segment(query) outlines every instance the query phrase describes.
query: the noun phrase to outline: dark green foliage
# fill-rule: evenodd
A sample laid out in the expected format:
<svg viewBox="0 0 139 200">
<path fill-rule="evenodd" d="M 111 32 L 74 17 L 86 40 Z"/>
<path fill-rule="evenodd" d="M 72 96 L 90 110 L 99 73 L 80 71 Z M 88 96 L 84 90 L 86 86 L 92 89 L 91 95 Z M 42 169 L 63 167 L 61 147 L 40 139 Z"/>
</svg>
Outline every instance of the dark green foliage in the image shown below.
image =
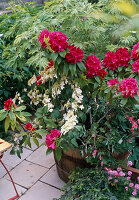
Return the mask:
<svg viewBox="0 0 139 200">
<path fill-rule="evenodd" d="M 112 185 L 108 183 L 108 176 L 106 171 L 99 169 L 77 169 L 72 172 L 70 176 L 70 180 L 63 188 L 64 193 L 59 200 L 70 200 L 74 199 L 81 200 L 129 200 L 131 195 L 131 190 L 129 189 L 128 193 L 125 189 L 126 181 L 122 183 L 119 184 L 121 185 Z"/>
<path fill-rule="evenodd" d="M 0 108 L 4 107 L 3 106 L 3 102 L 6 100 L 15 96 L 16 92 L 20 92 L 21 96 L 27 104 L 29 101 L 24 91 L 23 90 L 25 87 L 27 90 L 27 84 L 28 80 L 36 70 L 35 68 L 29 67 L 26 63 L 26 52 L 23 52 L 20 46 L 20 52 L 17 52 L 17 48 L 14 45 L 14 41 L 17 35 L 22 33 L 29 27 L 27 21 L 37 14 L 41 8 L 42 7 L 37 7 L 31 6 L 30 3 L 26 4 L 27 5 L 22 4 L 16 5 L 12 4 L 12 13 L 10 14 L 4 14 L 0 16 L 0 70 Z M 0 124 L 0 132 L 2 133 L 3 128 L 3 124 L 1 122 Z"/>
</svg>

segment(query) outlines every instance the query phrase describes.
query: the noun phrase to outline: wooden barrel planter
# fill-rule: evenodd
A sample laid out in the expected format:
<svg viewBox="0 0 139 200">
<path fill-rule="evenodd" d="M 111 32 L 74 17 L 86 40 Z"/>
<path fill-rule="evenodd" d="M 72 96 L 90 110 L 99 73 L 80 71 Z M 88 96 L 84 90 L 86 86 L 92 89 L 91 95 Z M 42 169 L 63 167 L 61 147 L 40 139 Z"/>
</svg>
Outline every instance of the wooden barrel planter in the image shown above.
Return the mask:
<svg viewBox="0 0 139 200">
<path fill-rule="evenodd" d="M 77 149 L 71 150 L 73 149 L 69 149 L 69 151 L 65 152 L 63 150 L 62 154 L 61 159 L 59 162 L 56 158 L 55 153 L 54 154 L 55 161 L 56 163 L 57 171 L 59 176 L 64 182 L 68 182 L 70 173 L 74 168 L 78 167 L 82 168 L 89 167 L 89 165 L 86 161 L 84 157 L 81 156 L 79 150 Z"/>
</svg>

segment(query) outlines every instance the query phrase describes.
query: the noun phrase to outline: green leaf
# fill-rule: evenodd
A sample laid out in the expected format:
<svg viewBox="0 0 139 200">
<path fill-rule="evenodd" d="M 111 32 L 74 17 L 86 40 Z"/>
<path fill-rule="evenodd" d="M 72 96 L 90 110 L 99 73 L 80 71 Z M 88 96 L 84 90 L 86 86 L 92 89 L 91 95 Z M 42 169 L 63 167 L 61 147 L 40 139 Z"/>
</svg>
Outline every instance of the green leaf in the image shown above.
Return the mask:
<svg viewBox="0 0 139 200">
<path fill-rule="evenodd" d="M 46 125 L 48 127 L 53 128 L 57 128 L 57 125 L 50 119 L 45 119 Z"/>
<path fill-rule="evenodd" d="M 84 72 L 86 71 L 86 68 L 84 64 L 82 63 L 84 62 L 77 62 L 77 64 L 80 70 Z"/>
<path fill-rule="evenodd" d="M 92 98 L 95 98 L 98 92 L 98 90 L 95 90 L 92 94 Z"/>
<path fill-rule="evenodd" d="M 59 53 L 62 58 L 65 58 L 65 56 L 67 53 L 65 50 L 60 52 Z"/>
<path fill-rule="evenodd" d="M 22 112 L 23 114 L 24 115 L 29 117 L 33 115 L 28 112 Z"/>
<path fill-rule="evenodd" d="M 98 76 L 94 76 L 95 80 L 99 83 L 101 82 L 100 78 Z"/>
<path fill-rule="evenodd" d="M 18 157 L 21 159 L 21 157 L 20 153 L 21 153 L 18 149 L 17 152 L 16 152 Z"/>
<path fill-rule="evenodd" d="M 27 144 L 31 149 L 30 135 L 29 137 L 28 135 L 25 141 L 25 148 Z"/>
<path fill-rule="evenodd" d="M 2 109 L 1 111 L 0 109 L 0 114 L 5 113 L 3 112 L 8 112 L 4 109 Z"/>
<path fill-rule="evenodd" d="M 45 135 L 49 132 L 43 129 L 41 129 L 34 132 L 44 135 Z"/>
<path fill-rule="evenodd" d="M 11 121 L 9 115 L 5 120 L 5 131 L 6 133 L 8 129 Z"/>
<path fill-rule="evenodd" d="M 17 121 L 16 123 L 16 128 L 20 133 L 21 131 L 21 127 Z"/>
<path fill-rule="evenodd" d="M 10 110 L 9 115 L 10 119 L 13 121 L 15 117 L 14 113 L 11 111 Z"/>
<path fill-rule="evenodd" d="M 38 147 L 39 147 L 39 143 L 37 139 L 34 137 L 33 136 L 33 141 L 37 146 Z"/>
<path fill-rule="evenodd" d="M 58 55 L 57 51 L 56 53 L 52 53 L 51 55 L 51 59 L 54 61 L 57 59 Z"/>
<path fill-rule="evenodd" d="M 46 152 L 46 155 L 48 155 L 53 152 L 53 150 L 48 148 Z M 45 143 L 45 145 L 46 145 L 46 144 Z"/>
<path fill-rule="evenodd" d="M 61 149 L 57 147 L 55 151 L 55 154 L 58 161 L 61 159 L 62 154 L 62 150 Z"/>
<path fill-rule="evenodd" d="M 47 114 L 48 108 L 48 106 L 44 106 L 43 109 L 43 113 L 46 114 Z"/>
<path fill-rule="evenodd" d="M 139 105 L 135 105 L 136 109 L 139 110 Z"/>
<path fill-rule="evenodd" d="M 34 137 L 40 138 L 38 139 L 42 139 L 42 136 L 38 133 L 34 135 L 36 136 Z"/>
<path fill-rule="evenodd" d="M 128 99 L 127 98 L 123 98 L 120 103 L 121 103 L 122 107 L 125 105 L 126 105 Z"/>
<path fill-rule="evenodd" d="M 2 112 L 0 115 L 0 121 L 1 121 L 6 118 L 6 117 L 8 113 L 5 109 L 5 112 Z"/>
<path fill-rule="evenodd" d="M 74 146 L 78 147 L 78 145 L 75 138 L 74 137 L 71 141 L 71 142 Z"/>
<path fill-rule="evenodd" d="M 139 104 L 139 95 L 134 95 L 134 97 Z"/>
<path fill-rule="evenodd" d="M 22 106 L 15 108 L 15 111 L 21 111 L 26 109 L 26 106 Z"/>
<path fill-rule="evenodd" d="M 64 67 L 63 72 L 65 75 L 68 73 L 69 69 L 69 67 L 68 63 L 65 63 Z"/>
<path fill-rule="evenodd" d="M 72 75 L 75 75 L 76 73 L 76 64 L 70 64 L 69 67 L 70 70 Z"/>
</svg>

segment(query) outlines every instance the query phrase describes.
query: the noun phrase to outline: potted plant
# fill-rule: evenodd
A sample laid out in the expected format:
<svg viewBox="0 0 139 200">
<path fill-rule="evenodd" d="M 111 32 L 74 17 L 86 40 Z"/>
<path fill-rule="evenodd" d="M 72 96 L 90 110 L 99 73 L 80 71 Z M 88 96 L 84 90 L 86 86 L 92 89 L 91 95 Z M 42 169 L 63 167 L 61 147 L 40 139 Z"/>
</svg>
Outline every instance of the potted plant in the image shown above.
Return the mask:
<svg viewBox="0 0 139 200">
<path fill-rule="evenodd" d="M 138 96 L 139 88 L 138 86 L 139 60 L 138 50 L 139 46 L 139 41 L 130 51 L 126 48 L 119 48 L 114 52 L 109 51 L 105 55 L 104 59 L 100 61 L 94 54 L 84 55 L 83 50 L 69 43 L 66 35 L 59 31 L 50 31 L 45 29 L 40 33 L 39 42 L 42 47 L 42 51 L 47 65 L 40 68 L 37 74 L 32 77 L 27 83 L 32 89 L 28 92 L 28 96 L 37 108 L 34 121 L 29 119 L 30 115 L 28 112 L 25 112 L 26 106 L 17 106 L 15 101 L 18 96 L 14 99 L 10 99 L 4 102 L 4 108 L 0 112 L 0 121 L 5 120 L 5 132 L 10 126 L 13 131 L 17 129 L 20 133 L 22 127 L 25 131 L 15 137 L 23 136 L 20 145 L 25 141 L 25 145 L 31 146 L 30 139 L 31 137 L 37 146 L 39 143 L 37 138 L 42 138 L 41 134 L 46 135 L 45 145 L 47 146 L 47 153 L 54 152 L 57 164 L 64 152 L 70 149 L 80 149 L 82 155 L 87 162 L 93 164 L 99 159 L 101 165 L 111 166 L 115 166 L 118 160 L 119 154 L 127 154 L 128 151 L 132 152 L 136 144 L 134 140 L 139 128 L 137 114 L 134 110 L 138 108 L 138 104 L 139 100 Z M 122 157 L 119 162 L 123 165 L 122 161 L 126 158 Z M 77 165 L 78 157 L 75 162 Z M 21 154 L 18 149 L 18 154 Z"/>
</svg>

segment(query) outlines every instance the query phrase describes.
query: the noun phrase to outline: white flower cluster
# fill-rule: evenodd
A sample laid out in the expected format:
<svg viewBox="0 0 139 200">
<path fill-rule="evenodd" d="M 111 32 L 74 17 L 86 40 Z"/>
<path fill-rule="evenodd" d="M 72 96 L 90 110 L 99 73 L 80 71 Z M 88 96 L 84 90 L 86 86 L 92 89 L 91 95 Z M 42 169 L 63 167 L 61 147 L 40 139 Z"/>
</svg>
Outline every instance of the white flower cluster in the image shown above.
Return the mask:
<svg viewBox="0 0 139 200">
<path fill-rule="evenodd" d="M 32 91 L 31 89 L 27 95 L 28 95 L 28 96 L 31 100 L 30 104 L 34 103 L 32 104 L 37 105 L 38 105 L 38 104 L 41 100 L 42 94 L 39 94 L 39 90 L 37 90 L 36 86 Z"/>
<path fill-rule="evenodd" d="M 61 120 L 65 122 L 63 126 L 61 128 L 61 132 L 62 134 L 66 134 L 67 132 L 75 127 L 78 122 L 77 117 L 77 115 L 75 115 L 75 111 L 76 112 L 78 108 L 83 109 L 84 107 L 82 103 L 83 99 L 82 91 L 78 85 L 76 83 L 75 85 L 71 85 L 71 87 L 73 90 L 73 92 L 72 97 L 74 101 L 71 103 L 69 99 L 66 104 L 64 106 L 68 111 L 63 116 L 63 120 Z"/>
<path fill-rule="evenodd" d="M 68 82 L 66 78 L 67 77 L 62 77 L 60 81 L 61 82 L 57 82 L 53 85 L 52 92 L 52 97 L 55 99 L 57 95 L 61 94 L 61 92 L 64 88 L 65 85 L 69 83 Z"/>
<path fill-rule="evenodd" d="M 82 103 L 83 99 L 82 91 L 78 85 L 76 84 L 71 86 L 73 90 L 72 98 L 75 100 L 73 101 L 71 107 L 72 105 L 72 109 L 76 111 L 78 107 L 79 108 L 82 109 L 80 110 L 84 109 L 84 107 Z"/>
<path fill-rule="evenodd" d="M 30 86 L 36 82 L 37 80 L 35 75 L 33 75 L 33 76 L 28 82 L 29 87 Z"/>
<path fill-rule="evenodd" d="M 44 98 L 42 102 L 45 107 L 47 104 L 48 108 L 48 112 L 52 112 L 53 110 L 54 105 L 51 103 L 51 98 L 49 98 L 49 95 L 45 94 L 44 93 L 43 98 Z"/>
<path fill-rule="evenodd" d="M 78 122 L 77 117 L 78 116 L 73 114 L 75 113 L 71 110 L 68 110 L 68 112 L 62 116 L 64 116 L 64 121 L 67 121 L 65 123 L 61 128 L 61 134 L 65 135 L 68 131 L 74 128 Z"/>
<path fill-rule="evenodd" d="M 54 67 L 48 68 L 47 65 L 45 69 L 43 69 L 45 70 L 40 72 L 42 83 L 43 83 L 47 82 L 50 78 L 52 80 L 54 77 L 57 78 L 57 75 L 55 73 L 55 68 Z"/>
<path fill-rule="evenodd" d="M 15 99 L 18 99 L 18 103 L 21 104 L 24 102 L 20 96 L 20 93 L 16 92 Z"/>
</svg>

